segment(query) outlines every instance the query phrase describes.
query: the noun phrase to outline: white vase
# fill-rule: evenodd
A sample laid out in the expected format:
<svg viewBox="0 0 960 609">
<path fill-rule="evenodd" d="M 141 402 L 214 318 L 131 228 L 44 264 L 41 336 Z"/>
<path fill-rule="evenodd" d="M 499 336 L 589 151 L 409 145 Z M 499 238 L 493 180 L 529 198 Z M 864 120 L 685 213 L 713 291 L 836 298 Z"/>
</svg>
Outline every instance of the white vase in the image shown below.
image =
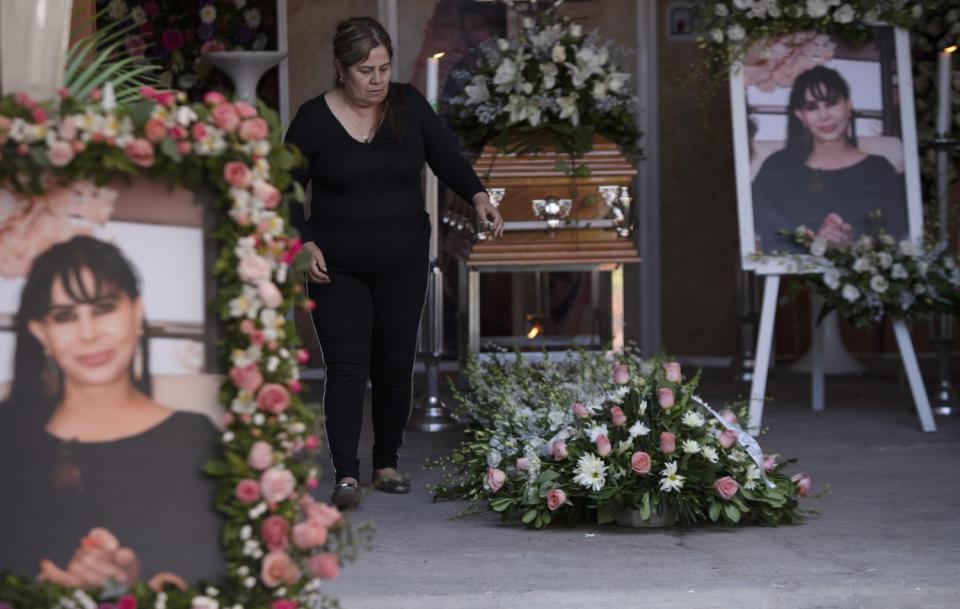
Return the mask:
<svg viewBox="0 0 960 609">
<path fill-rule="evenodd" d="M 287 51 L 223 51 L 204 54 L 204 57 L 229 76 L 234 84 L 235 94 L 235 99 L 255 105 L 257 84 L 265 72 L 280 63 L 287 55 Z"/>
<path fill-rule="evenodd" d="M 3 94 L 22 92 L 39 101 L 55 99 L 58 90 L 63 86 L 65 62 L 69 42 L 72 8 L 72 0 L 0 0 L 0 84 Z"/>
</svg>

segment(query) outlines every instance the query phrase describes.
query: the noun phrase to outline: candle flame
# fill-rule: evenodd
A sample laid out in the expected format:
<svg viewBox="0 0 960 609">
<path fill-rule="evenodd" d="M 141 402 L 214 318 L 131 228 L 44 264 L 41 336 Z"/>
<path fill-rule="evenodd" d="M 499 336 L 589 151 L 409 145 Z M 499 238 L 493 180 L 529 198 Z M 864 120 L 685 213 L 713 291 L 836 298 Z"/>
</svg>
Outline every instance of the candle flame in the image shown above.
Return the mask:
<svg viewBox="0 0 960 609">
<path fill-rule="evenodd" d="M 434 54 L 432 57 L 435 59 L 439 59 L 445 55 L 445 52 L 441 52 Z"/>
<path fill-rule="evenodd" d="M 953 45 L 949 47 L 944 49 L 944 52 L 950 54 L 955 53 L 953 52 L 957 51 L 958 47 L 957 45 Z"/>
<path fill-rule="evenodd" d="M 532 340 L 541 333 L 542 329 L 542 325 L 538 322 L 533 325 L 526 335 L 527 338 Z"/>
</svg>

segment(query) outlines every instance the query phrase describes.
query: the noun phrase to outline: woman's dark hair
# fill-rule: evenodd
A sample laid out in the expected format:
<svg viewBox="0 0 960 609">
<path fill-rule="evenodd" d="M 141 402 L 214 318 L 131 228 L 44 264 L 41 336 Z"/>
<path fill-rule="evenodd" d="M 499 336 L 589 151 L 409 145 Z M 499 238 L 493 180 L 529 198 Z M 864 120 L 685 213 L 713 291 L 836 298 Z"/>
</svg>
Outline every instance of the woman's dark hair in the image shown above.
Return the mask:
<svg viewBox="0 0 960 609">
<path fill-rule="evenodd" d="M 77 303 L 88 304 L 121 292 L 134 300 L 140 296 L 139 280 L 133 267 L 116 246 L 87 236 L 79 236 L 49 248 L 34 260 L 21 294 L 21 303 L 16 318 L 16 349 L 13 380 L 8 402 L 22 410 L 27 419 L 35 425 L 45 425 L 53 410 L 63 397 L 63 379 L 59 368 L 52 371 L 47 369 L 44 348 L 29 330 L 29 322 L 42 319 L 50 310 L 52 289 L 55 281 L 59 280 L 70 298 Z M 137 379 L 131 363 L 131 376 L 137 389 L 147 395 L 151 395 L 151 382 L 148 362 L 147 334 L 144 330 L 142 341 L 143 372 Z M 94 280 L 92 286 L 84 284 L 82 272 L 88 269 Z M 53 384 L 48 377 L 51 373 L 58 376 Z"/>
<path fill-rule="evenodd" d="M 813 147 L 812 139 L 808 131 L 794 113 L 801 109 L 806 102 L 806 94 L 809 92 L 814 100 L 821 101 L 838 97 L 850 100 L 850 89 L 848 83 L 836 70 L 822 66 L 817 66 L 798 75 L 793 84 L 787 108 L 788 123 L 787 140 L 785 151 L 794 162 L 805 163 Z M 853 119 L 848 125 L 845 137 L 852 146 L 857 147 L 857 142 Z"/>
<path fill-rule="evenodd" d="M 346 69 L 366 60 L 372 49 L 383 45 L 392 61 L 394 55 L 391 38 L 387 32 L 379 22 L 369 17 L 355 17 L 340 21 L 337 25 L 333 43 L 334 58 Z M 396 139 L 400 140 L 402 132 L 401 114 L 406 101 L 399 87 L 393 87 L 388 84 L 388 93 L 383 104 L 384 120 L 389 123 Z"/>
</svg>

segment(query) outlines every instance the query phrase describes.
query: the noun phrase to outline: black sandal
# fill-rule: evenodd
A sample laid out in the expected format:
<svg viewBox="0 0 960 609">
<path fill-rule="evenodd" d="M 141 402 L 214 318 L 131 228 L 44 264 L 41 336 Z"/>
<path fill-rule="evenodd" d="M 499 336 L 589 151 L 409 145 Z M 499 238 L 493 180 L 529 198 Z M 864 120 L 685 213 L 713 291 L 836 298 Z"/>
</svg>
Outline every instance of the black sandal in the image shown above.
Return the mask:
<svg viewBox="0 0 960 609">
<path fill-rule="evenodd" d="M 411 492 L 411 484 L 409 478 L 381 478 L 374 476 L 372 483 L 373 488 L 382 492 L 393 494 L 407 494 Z"/>
<path fill-rule="evenodd" d="M 362 494 L 357 484 L 348 482 L 337 484 L 331 497 L 331 503 L 340 510 L 347 510 L 355 508 L 359 504 Z"/>
</svg>

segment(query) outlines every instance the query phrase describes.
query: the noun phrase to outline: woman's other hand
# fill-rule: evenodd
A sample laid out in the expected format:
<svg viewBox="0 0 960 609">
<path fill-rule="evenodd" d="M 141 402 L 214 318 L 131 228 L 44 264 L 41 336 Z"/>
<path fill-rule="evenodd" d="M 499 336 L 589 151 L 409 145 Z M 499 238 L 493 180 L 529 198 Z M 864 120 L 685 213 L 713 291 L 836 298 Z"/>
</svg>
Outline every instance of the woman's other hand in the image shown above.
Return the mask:
<svg viewBox="0 0 960 609">
<path fill-rule="evenodd" d="M 41 561 L 41 571 L 38 581 L 49 581 L 63 586 L 84 588 L 88 589 L 101 587 L 109 580 L 127 584 L 134 582 L 139 576 L 139 561 L 135 553 L 129 548 L 121 547 L 116 537 L 105 528 L 94 528 L 82 539 L 79 547 L 75 552 L 67 568 L 62 569 L 50 560 Z"/>
<path fill-rule="evenodd" d="M 325 284 L 330 282 L 330 279 L 325 259 L 323 254 L 315 242 L 310 241 L 304 244 L 303 249 L 307 251 L 310 257 L 307 273 L 308 278 L 312 281 L 319 284 Z"/>
<path fill-rule="evenodd" d="M 839 214 L 831 213 L 825 217 L 816 237 L 823 238 L 829 245 L 840 246 L 847 245 L 853 242 L 854 233 L 851 225 L 845 221 Z"/>
<path fill-rule="evenodd" d="M 474 206 L 480 218 L 491 222 L 493 226 L 493 237 L 499 237 L 503 235 L 504 227 L 504 223 L 501 215 L 498 209 L 490 201 L 489 195 L 484 192 L 476 194 L 473 199 Z"/>
</svg>

